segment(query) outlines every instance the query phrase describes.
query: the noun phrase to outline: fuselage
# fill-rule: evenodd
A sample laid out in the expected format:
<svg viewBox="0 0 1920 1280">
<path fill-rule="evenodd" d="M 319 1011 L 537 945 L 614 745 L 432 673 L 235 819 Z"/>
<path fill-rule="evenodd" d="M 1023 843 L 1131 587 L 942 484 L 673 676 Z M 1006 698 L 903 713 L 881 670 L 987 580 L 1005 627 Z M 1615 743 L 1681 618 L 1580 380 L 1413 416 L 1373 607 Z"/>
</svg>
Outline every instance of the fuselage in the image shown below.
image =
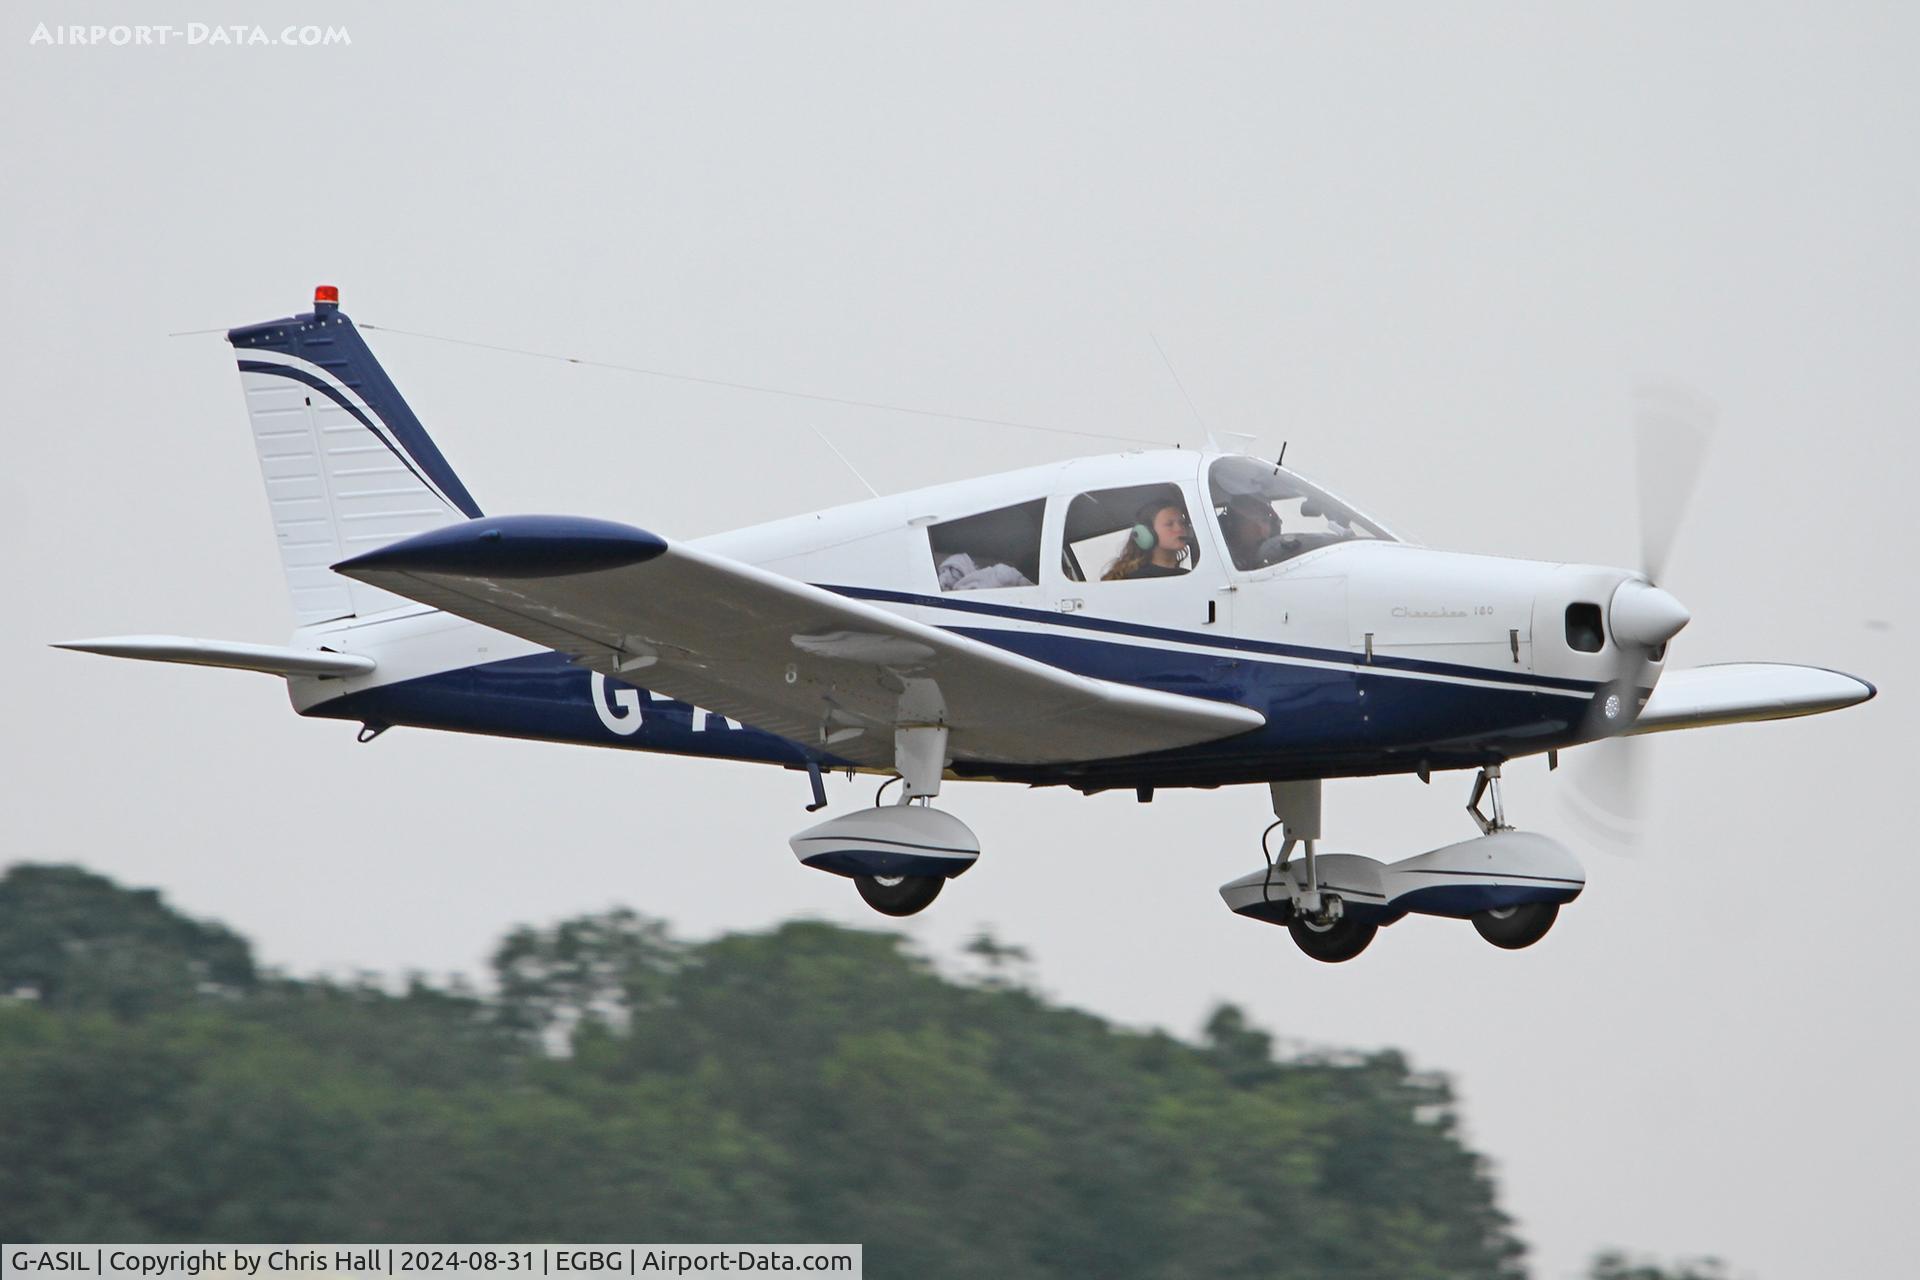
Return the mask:
<svg viewBox="0 0 1920 1280">
<path fill-rule="evenodd" d="M 1603 736 L 1645 699 L 1658 676 L 1665 647 L 1621 640 L 1608 620 L 1615 592 L 1645 580 L 1625 570 L 1464 554 L 1410 545 L 1348 505 L 1269 462 L 1203 451 L 1168 450 L 1081 459 L 897 494 L 699 539 L 699 546 L 1088 676 L 1248 706 L 1267 716 L 1263 729 L 1181 751 L 1041 768 L 956 759 L 954 776 L 1093 788 L 1189 786 L 1473 767 Z M 361 678 L 292 681 L 295 707 L 309 715 L 803 766 L 839 767 L 830 750 L 757 730 L 584 670 L 551 650 L 421 606 L 306 628 L 305 642 L 377 658 L 376 671 Z M 1182 506 L 1192 532 L 1174 567 L 1140 571 L 1155 509 Z M 1244 513 L 1264 502 L 1271 513 L 1256 531 Z"/>
</svg>

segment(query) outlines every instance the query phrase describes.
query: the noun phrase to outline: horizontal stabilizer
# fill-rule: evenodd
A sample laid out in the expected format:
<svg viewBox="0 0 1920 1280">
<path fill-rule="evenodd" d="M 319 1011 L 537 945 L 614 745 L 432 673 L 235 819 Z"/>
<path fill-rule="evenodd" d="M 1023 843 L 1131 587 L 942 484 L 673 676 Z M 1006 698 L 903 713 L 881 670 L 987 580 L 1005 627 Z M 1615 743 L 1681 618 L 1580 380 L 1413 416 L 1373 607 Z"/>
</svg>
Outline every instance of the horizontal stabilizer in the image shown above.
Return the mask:
<svg viewBox="0 0 1920 1280">
<path fill-rule="evenodd" d="M 376 666 L 372 658 L 320 650 L 208 640 L 166 635 L 141 635 L 98 638 L 57 643 L 52 647 L 116 657 L 263 672 L 283 676 L 342 677 L 369 674 Z"/>
<path fill-rule="evenodd" d="M 1841 709 L 1872 699 L 1877 691 L 1872 684 L 1853 676 L 1821 668 L 1778 663 L 1730 663 L 1669 671 L 1661 676 L 1651 697 L 1628 733 L 1633 734 L 1797 717 Z"/>
</svg>

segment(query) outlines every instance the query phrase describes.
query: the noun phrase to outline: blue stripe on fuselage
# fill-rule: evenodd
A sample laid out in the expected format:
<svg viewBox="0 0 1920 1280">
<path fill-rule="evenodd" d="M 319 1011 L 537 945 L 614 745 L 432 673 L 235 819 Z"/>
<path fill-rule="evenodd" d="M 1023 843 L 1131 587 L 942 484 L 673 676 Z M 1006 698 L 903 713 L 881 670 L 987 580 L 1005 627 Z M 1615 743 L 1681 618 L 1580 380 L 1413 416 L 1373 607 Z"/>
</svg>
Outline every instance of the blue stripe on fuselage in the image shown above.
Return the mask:
<svg viewBox="0 0 1920 1280">
<path fill-rule="evenodd" d="M 1278 661 L 1245 644 L 1232 653 L 1201 654 L 1080 635 L 983 628 L 953 628 L 957 633 L 1091 677 L 1253 707 L 1269 718 L 1261 730 L 1172 752 L 1083 764 L 1010 768 L 959 763 L 958 774 L 1082 786 L 1209 785 L 1290 777 L 1353 776 L 1463 767 L 1570 742 L 1590 696 L 1469 685 L 1427 678 L 1370 675 L 1365 668 Z M 798 766 L 811 759 L 828 766 L 845 763 L 813 747 L 753 728 L 708 728 L 688 704 L 663 698 L 644 701 L 640 728 L 626 736 L 611 730 L 595 706 L 590 673 L 560 654 L 548 652 L 446 672 L 362 691 L 312 707 L 308 715 Z M 1217 645 L 1213 638 L 1164 633 L 1185 640 Z"/>
<path fill-rule="evenodd" d="M 844 763 L 823 752 L 810 751 L 789 739 L 748 726 L 728 727 L 724 721 L 680 701 L 642 694 L 639 728 L 625 735 L 607 726 L 595 704 L 591 673 L 559 652 L 549 651 L 447 671 L 356 692 L 310 707 L 307 715 L 504 736 L 803 766 L 810 758 L 827 766 Z M 609 677 L 608 685 L 624 687 Z"/>
<path fill-rule="evenodd" d="M 1563 691 L 1588 695 L 1600 686 L 1596 681 L 1384 655 L 1368 658 L 1347 650 L 1325 649 L 1159 627 L 1081 614 L 1070 614 L 994 603 L 873 588 L 816 583 L 823 589 L 855 599 L 912 605 L 1153 640 L 1192 644 L 1257 654 L 1421 674 L 1428 674 Z"/>
</svg>

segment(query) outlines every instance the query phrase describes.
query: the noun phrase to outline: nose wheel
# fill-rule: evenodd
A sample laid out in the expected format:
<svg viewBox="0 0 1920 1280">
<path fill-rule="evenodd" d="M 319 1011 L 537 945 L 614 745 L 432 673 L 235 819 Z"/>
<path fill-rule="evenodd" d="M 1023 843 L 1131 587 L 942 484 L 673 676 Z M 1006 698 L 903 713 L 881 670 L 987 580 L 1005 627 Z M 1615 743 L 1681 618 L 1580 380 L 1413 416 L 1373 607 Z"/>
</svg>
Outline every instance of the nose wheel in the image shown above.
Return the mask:
<svg viewBox="0 0 1920 1280">
<path fill-rule="evenodd" d="M 1497 947 L 1510 950 L 1524 949 L 1541 940 L 1557 919 L 1559 904 L 1550 902 L 1537 902 L 1475 913 L 1471 918 L 1473 925 L 1482 938 Z"/>
</svg>

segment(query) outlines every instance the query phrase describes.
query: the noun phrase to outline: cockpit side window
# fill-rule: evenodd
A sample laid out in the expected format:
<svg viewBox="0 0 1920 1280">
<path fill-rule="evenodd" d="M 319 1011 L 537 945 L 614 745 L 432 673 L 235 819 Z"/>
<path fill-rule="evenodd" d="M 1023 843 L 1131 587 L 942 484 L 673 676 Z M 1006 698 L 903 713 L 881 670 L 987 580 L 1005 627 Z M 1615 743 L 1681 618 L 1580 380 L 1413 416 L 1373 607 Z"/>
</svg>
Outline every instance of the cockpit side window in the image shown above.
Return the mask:
<svg viewBox="0 0 1920 1280">
<path fill-rule="evenodd" d="M 1366 539 L 1393 540 L 1389 533 L 1344 503 L 1276 464 L 1250 457 L 1225 457 L 1214 462 L 1209 470 L 1209 495 L 1225 546 L 1236 569 L 1250 571 L 1274 565 L 1304 553 L 1341 542 Z"/>
<path fill-rule="evenodd" d="M 1062 572 L 1070 581 L 1112 581 L 1183 576 L 1197 565 L 1200 551 L 1194 535 L 1187 500 L 1177 485 L 1161 483 L 1084 492 L 1074 497 L 1067 507 L 1062 534 Z"/>
<path fill-rule="evenodd" d="M 929 526 L 928 532 L 933 564 L 940 588 L 944 592 L 1030 586 L 1038 581 L 1044 498 Z"/>
</svg>

